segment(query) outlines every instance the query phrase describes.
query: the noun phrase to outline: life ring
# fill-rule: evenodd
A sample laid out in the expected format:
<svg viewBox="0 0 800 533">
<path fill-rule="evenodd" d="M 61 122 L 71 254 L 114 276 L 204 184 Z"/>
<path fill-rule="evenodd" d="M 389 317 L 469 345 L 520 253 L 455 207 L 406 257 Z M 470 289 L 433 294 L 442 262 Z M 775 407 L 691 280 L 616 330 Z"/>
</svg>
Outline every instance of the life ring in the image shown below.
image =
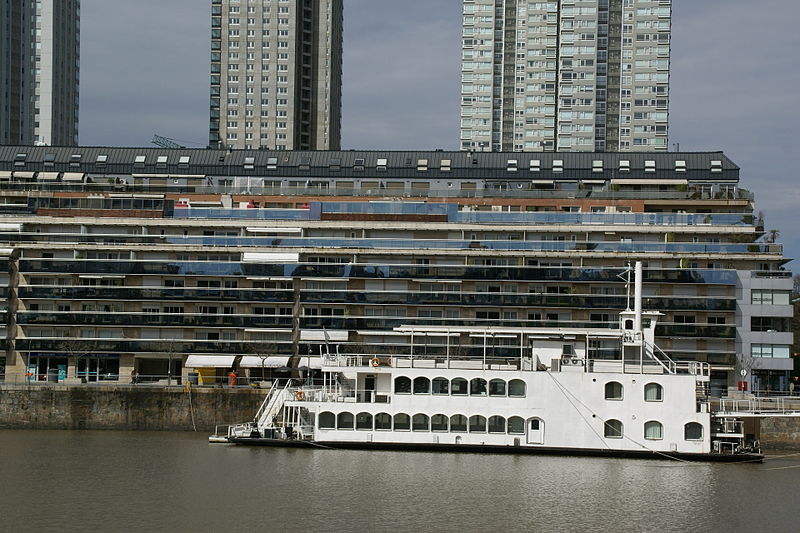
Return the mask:
<svg viewBox="0 0 800 533">
<path fill-rule="evenodd" d="M 376 357 L 373 357 L 370 361 L 370 365 L 373 367 L 379 367 L 381 363 L 380 359 Z"/>
<path fill-rule="evenodd" d="M 390 356 L 386 358 L 384 362 L 385 362 L 386 366 L 392 366 L 392 357 Z"/>
<path fill-rule="evenodd" d="M 302 391 L 296 391 L 295 394 L 295 400 L 298 401 L 303 401 L 305 397 L 304 392 Z"/>
</svg>

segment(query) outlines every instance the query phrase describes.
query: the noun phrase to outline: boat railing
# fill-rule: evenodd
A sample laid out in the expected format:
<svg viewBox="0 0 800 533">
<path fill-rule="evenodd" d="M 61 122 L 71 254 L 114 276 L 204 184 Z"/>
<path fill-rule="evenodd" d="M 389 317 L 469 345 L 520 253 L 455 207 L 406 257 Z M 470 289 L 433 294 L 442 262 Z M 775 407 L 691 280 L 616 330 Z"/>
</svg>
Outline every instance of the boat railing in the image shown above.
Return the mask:
<svg viewBox="0 0 800 533">
<path fill-rule="evenodd" d="M 800 414 L 800 398 L 795 398 L 784 396 L 774 396 L 770 397 L 760 396 L 759 397 L 743 398 L 720 398 L 719 410 L 717 414 L 733 413 L 797 415 Z"/>
<path fill-rule="evenodd" d="M 391 403 L 391 390 L 385 390 L 360 389 L 344 388 L 340 386 L 318 387 L 300 386 L 302 387 L 293 387 L 287 390 L 287 401 L 302 402 L 331 402 L 354 403 Z"/>
</svg>

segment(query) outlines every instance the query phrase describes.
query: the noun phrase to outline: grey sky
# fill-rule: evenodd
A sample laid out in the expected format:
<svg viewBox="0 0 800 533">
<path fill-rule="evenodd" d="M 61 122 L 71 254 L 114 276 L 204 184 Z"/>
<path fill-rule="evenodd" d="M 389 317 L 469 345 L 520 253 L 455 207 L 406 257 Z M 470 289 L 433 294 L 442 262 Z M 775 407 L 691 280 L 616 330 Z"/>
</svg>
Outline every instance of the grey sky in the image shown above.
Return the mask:
<svg viewBox="0 0 800 533">
<path fill-rule="evenodd" d="M 796 184 L 797 164 L 791 164 L 793 135 L 800 121 L 800 107 L 795 100 L 800 81 L 800 34 L 794 24 L 800 14 L 799 0 L 674 0 L 670 144 L 679 143 L 682 151 L 722 150 L 742 167 L 742 186 L 757 193 L 757 208 L 766 214 L 767 228 L 779 228 L 789 257 L 800 257 L 800 217 L 796 214 L 800 193 Z M 207 141 L 210 2 L 206 0 L 83 0 L 81 8 L 81 145 L 147 145 L 153 133 L 204 145 Z M 458 148 L 458 121 L 461 0 L 345 0 L 345 27 L 343 148 L 371 149 Z"/>
</svg>

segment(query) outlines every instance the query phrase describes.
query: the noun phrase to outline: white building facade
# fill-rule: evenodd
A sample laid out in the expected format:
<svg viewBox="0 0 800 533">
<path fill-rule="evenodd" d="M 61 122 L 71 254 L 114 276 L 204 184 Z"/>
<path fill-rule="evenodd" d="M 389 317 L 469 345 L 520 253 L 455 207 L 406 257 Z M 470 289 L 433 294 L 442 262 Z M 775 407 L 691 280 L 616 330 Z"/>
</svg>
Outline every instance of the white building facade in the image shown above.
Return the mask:
<svg viewBox="0 0 800 533">
<path fill-rule="evenodd" d="M 460 145 L 462 150 L 513 151 L 667 151 L 671 20 L 671 0 L 464 0 Z"/>
</svg>

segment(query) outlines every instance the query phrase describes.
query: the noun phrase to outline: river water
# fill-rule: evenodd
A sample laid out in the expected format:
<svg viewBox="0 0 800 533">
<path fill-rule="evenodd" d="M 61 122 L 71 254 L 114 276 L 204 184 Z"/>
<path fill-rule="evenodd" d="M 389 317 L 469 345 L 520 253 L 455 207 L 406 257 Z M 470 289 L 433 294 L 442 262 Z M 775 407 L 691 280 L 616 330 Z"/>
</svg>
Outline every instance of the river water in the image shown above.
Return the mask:
<svg viewBox="0 0 800 533">
<path fill-rule="evenodd" d="M 713 464 L 660 461 L 505 455 L 254 448 L 208 444 L 205 435 L 191 433 L 0 431 L 0 531 L 309 531 L 313 532 L 448 531 L 800 531 L 797 512 L 800 455 L 778 457 L 761 464 Z"/>
</svg>

